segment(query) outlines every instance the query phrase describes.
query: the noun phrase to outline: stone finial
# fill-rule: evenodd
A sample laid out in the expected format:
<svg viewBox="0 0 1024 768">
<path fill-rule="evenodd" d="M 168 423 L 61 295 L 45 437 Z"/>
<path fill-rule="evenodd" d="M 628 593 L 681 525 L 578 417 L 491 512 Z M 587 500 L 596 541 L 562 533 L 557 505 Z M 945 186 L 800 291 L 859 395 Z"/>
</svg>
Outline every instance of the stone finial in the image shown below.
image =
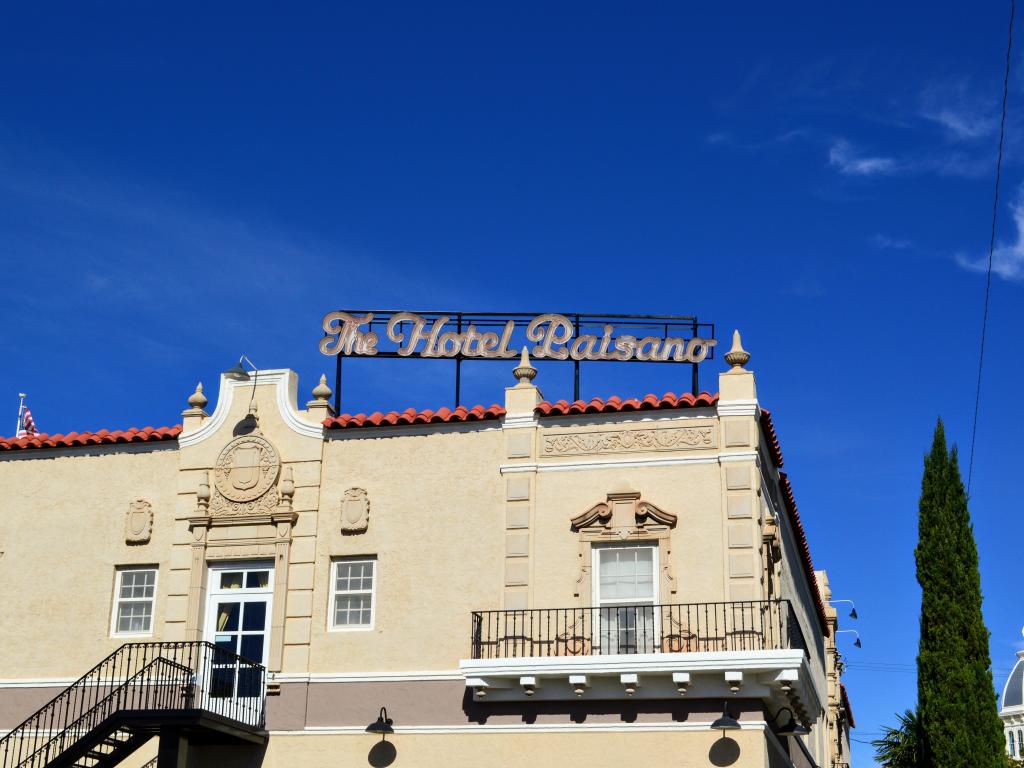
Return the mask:
<svg viewBox="0 0 1024 768">
<path fill-rule="evenodd" d="M 290 506 L 294 494 L 295 488 L 292 469 L 291 467 L 285 467 L 282 474 L 282 480 L 280 486 L 281 502 Z"/>
<path fill-rule="evenodd" d="M 733 370 L 743 370 L 743 366 L 749 361 L 750 355 L 742 346 L 740 334 L 738 330 L 734 330 L 733 337 L 732 347 L 728 353 L 724 356 L 727 363 L 731 365 Z"/>
<path fill-rule="evenodd" d="M 207 412 L 204 409 L 208 402 L 207 398 L 203 393 L 203 386 L 201 382 L 197 384 L 194 393 L 189 396 L 187 400 L 189 407 L 182 412 L 182 429 L 183 433 L 188 433 L 194 431 L 200 427 L 208 416 Z"/>
<path fill-rule="evenodd" d="M 316 419 L 321 421 L 326 418 L 334 414 L 334 409 L 330 401 L 333 392 L 327 383 L 327 378 L 325 374 L 322 374 L 318 384 L 312 391 L 313 399 L 307 403 L 307 409 Z"/>
<path fill-rule="evenodd" d="M 197 492 L 197 504 L 200 515 L 205 515 L 209 505 L 211 494 L 209 483 L 209 476 L 208 472 L 202 472 Z"/>
<path fill-rule="evenodd" d="M 313 396 L 318 400 L 328 401 L 333 394 L 331 389 L 327 384 L 327 379 L 325 374 L 322 374 L 318 384 L 312 391 Z"/>
<path fill-rule="evenodd" d="M 531 365 L 527 349 L 524 345 L 522 349 L 521 359 L 518 366 L 513 370 L 513 374 L 521 385 L 530 385 L 537 374 L 537 370 Z"/>
<path fill-rule="evenodd" d="M 189 396 L 187 401 L 190 407 L 202 410 L 208 404 L 208 400 L 203 392 L 203 385 L 199 381 L 193 394 Z"/>
</svg>

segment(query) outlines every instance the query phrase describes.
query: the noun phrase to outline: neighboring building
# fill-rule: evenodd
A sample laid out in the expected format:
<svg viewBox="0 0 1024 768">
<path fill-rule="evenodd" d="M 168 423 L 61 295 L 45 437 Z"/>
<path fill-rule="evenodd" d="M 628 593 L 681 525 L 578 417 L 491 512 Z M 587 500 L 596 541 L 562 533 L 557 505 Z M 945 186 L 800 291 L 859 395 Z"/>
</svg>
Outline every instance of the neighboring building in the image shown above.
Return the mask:
<svg viewBox="0 0 1024 768">
<path fill-rule="evenodd" d="M 1006 740 L 1007 755 L 1016 759 L 1024 761 L 1024 650 L 1016 652 L 1018 659 L 1009 676 L 1004 687 L 1001 700 L 1000 717 L 1003 723 Z"/>
<path fill-rule="evenodd" d="M 262 370 L 248 382 L 223 377 L 213 415 L 199 387 L 177 427 L 0 440 L 0 474 L 5 521 L 0 538 L 0 730 L 41 713 L 0 743 L 0 765 L 141 765 L 159 752 L 161 765 L 400 766 L 598 765 L 784 767 L 847 767 L 852 718 L 834 647 L 836 620 L 825 572 L 815 573 L 771 417 L 759 404 L 747 358 L 737 342 L 715 394 L 547 403 L 533 381 L 536 370 L 524 359 L 499 406 L 334 416 L 323 378 L 305 409 L 296 407 L 297 377 L 289 370 Z M 365 731 L 385 706 L 395 732 L 384 743 Z"/>
</svg>

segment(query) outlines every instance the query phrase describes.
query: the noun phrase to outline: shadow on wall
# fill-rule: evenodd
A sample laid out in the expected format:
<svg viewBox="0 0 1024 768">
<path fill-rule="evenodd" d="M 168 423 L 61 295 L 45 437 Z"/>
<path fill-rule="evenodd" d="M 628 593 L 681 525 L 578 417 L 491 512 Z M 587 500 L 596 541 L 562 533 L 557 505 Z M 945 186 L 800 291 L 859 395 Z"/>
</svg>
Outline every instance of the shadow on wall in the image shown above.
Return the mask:
<svg viewBox="0 0 1024 768">
<path fill-rule="evenodd" d="M 397 756 L 397 751 L 393 743 L 382 740 L 374 745 L 370 750 L 367 758 L 369 765 L 375 768 L 383 768 L 392 764 L 395 760 Z"/>
<path fill-rule="evenodd" d="M 187 764 L 189 768 L 255 768 L 264 764 L 267 745 L 243 744 L 226 745 L 190 744 L 188 751 Z"/>
<path fill-rule="evenodd" d="M 740 755 L 740 746 L 736 741 L 723 735 L 723 737 L 716 741 L 709 750 L 709 761 L 714 766 L 730 766 L 737 762 Z"/>
<path fill-rule="evenodd" d="M 463 695 L 463 709 L 468 721 L 482 725 L 490 721 L 532 724 L 539 722 L 624 722 L 663 721 L 705 723 L 710 727 L 711 722 L 721 714 L 721 700 L 657 699 L 598 700 L 587 699 L 539 701 L 509 701 L 477 700 L 468 688 Z M 741 699 L 732 701 L 733 714 L 749 713 L 763 716 L 763 705 L 758 701 Z"/>
</svg>

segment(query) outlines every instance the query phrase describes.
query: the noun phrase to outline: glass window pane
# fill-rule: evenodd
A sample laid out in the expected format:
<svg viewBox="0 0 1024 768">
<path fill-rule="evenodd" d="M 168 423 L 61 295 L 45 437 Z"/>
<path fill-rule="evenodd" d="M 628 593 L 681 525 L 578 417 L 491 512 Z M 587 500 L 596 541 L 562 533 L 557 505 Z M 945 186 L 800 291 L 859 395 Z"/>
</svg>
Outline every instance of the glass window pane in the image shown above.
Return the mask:
<svg viewBox="0 0 1024 768">
<path fill-rule="evenodd" d="M 654 596 L 654 554 L 653 547 L 615 547 L 598 550 L 598 600 L 652 600 Z"/>
<path fill-rule="evenodd" d="M 122 601 L 118 607 L 118 616 L 116 624 L 116 631 L 126 633 L 144 633 L 150 631 L 151 623 L 151 603 L 147 601 Z"/>
<path fill-rule="evenodd" d="M 346 562 L 337 562 L 336 569 L 335 590 L 339 592 L 362 591 L 371 591 L 373 586 L 373 562 Z"/>
<path fill-rule="evenodd" d="M 243 572 L 224 572 L 220 574 L 220 589 L 238 589 L 242 587 Z"/>
<path fill-rule="evenodd" d="M 238 630 L 240 604 L 236 602 L 231 603 L 219 603 L 217 608 L 216 631 L 221 632 L 232 632 Z"/>
<path fill-rule="evenodd" d="M 246 588 L 259 588 L 261 589 L 269 587 L 269 571 L 265 570 L 260 570 L 258 571 L 251 571 L 246 574 Z"/>
<path fill-rule="evenodd" d="M 368 626 L 371 620 L 370 613 L 370 595 L 338 595 L 335 601 L 335 626 Z"/>
<path fill-rule="evenodd" d="M 266 629 L 266 608 L 267 606 L 265 602 L 250 602 L 243 605 L 243 618 L 242 629 L 245 631 L 261 631 Z"/>
<path fill-rule="evenodd" d="M 261 634 L 254 635 L 242 635 L 240 651 L 239 655 L 245 658 L 262 664 L 264 636 Z"/>
</svg>

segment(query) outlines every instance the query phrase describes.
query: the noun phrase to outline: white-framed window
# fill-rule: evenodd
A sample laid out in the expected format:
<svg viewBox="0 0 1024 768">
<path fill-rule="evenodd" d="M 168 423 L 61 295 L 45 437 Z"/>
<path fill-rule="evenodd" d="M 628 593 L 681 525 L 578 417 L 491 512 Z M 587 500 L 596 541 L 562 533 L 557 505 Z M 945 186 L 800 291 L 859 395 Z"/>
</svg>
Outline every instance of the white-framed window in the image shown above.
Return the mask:
<svg viewBox="0 0 1024 768">
<path fill-rule="evenodd" d="M 351 630 L 372 629 L 374 624 L 376 581 L 376 559 L 372 557 L 358 557 L 333 560 L 331 574 L 332 578 L 330 630 Z"/>
<path fill-rule="evenodd" d="M 117 568 L 116 573 L 111 635 L 152 635 L 158 570 L 155 566 Z"/>
<path fill-rule="evenodd" d="M 658 550 L 654 544 L 598 546 L 593 548 L 593 588 L 600 653 L 651 653 L 657 651 L 658 617 L 655 608 L 657 601 Z"/>
</svg>

